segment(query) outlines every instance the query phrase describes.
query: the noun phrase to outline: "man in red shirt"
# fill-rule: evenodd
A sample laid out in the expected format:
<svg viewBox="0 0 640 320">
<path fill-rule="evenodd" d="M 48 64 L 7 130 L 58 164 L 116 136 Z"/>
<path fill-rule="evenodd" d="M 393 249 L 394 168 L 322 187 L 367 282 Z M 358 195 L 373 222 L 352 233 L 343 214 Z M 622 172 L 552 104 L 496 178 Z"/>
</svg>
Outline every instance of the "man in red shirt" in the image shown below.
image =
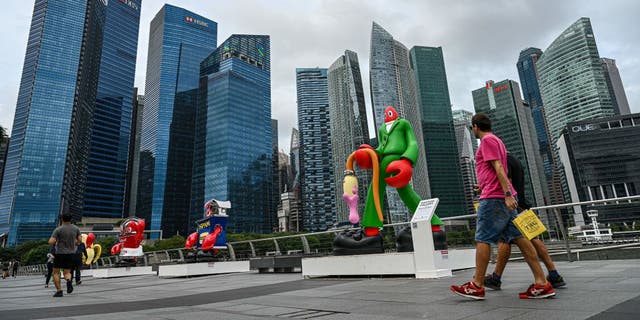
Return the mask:
<svg viewBox="0 0 640 320">
<path fill-rule="evenodd" d="M 477 139 L 481 139 L 481 143 L 476 155 L 476 171 L 481 192 L 475 239 L 476 243 L 476 270 L 473 280 L 460 286 L 451 286 L 451 290 L 456 294 L 478 300 L 483 300 L 485 296 L 484 279 L 491 252 L 491 244 L 497 244 L 498 240 L 503 239 L 507 242 L 513 241 L 517 244 L 534 276 L 535 282 L 526 291 L 519 294 L 520 299 L 537 298 L 545 298 L 556 295 L 552 285 L 546 280 L 533 245 L 528 239 L 524 238 L 512 222 L 517 215 L 517 195 L 507 176 L 507 155 L 506 148 L 500 139 L 491 133 L 491 121 L 486 114 L 480 113 L 473 116 L 472 121 L 472 129 Z"/>
</svg>

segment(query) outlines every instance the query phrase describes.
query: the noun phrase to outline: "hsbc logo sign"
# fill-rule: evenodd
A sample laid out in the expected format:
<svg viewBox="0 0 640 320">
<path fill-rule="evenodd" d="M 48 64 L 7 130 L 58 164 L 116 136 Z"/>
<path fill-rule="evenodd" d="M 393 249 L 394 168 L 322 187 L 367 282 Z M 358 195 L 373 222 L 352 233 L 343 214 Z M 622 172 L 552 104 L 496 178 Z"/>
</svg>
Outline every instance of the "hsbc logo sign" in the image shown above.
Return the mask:
<svg viewBox="0 0 640 320">
<path fill-rule="evenodd" d="M 189 16 L 185 16 L 185 21 L 206 27 L 208 27 L 208 22 L 203 21 L 198 19 L 193 18 Z"/>
<path fill-rule="evenodd" d="M 595 130 L 598 128 L 595 124 L 584 124 L 586 125 L 581 125 L 573 126 L 572 128 L 572 132 L 576 133 L 579 132 L 585 132 Z"/>
</svg>

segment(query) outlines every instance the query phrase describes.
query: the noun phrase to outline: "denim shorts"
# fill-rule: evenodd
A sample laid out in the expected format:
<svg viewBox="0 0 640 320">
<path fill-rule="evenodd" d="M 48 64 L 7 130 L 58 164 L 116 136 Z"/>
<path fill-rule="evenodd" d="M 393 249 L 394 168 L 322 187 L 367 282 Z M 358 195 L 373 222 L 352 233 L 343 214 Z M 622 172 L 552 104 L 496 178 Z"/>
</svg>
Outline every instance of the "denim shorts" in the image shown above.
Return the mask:
<svg viewBox="0 0 640 320">
<path fill-rule="evenodd" d="M 508 243 L 517 238 L 522 237 L 521 233 L 512 222 L 517 215 L 517 210 L 511 210 L 507 209 L 504 199 L 494 198 L 480 200 L 478 211 L 478 218 L 475 237 L 476 242 L 495 244 L 500 240 Z"/>
</svg>

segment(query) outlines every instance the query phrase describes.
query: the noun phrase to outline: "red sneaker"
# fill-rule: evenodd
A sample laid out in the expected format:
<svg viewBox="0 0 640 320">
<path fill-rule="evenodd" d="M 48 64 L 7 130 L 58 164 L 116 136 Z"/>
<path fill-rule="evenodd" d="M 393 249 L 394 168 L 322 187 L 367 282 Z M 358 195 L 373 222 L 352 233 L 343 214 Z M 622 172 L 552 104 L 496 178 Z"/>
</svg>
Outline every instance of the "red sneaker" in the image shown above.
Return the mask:
<svg viewBox="0 0 640 320">
<path fill-rule="evenodd" d="M 547 281 L 545 285 L 538 285 L 534 284 L 530 285 L 528 289 L 524 292 L 519 293 L 519 299 L 538 299 L 551 297 L 556 295 L 553 287 L 550 282 Z"/>
<path fill-rule="evenodd" d="M 473 282 L 468 282 L 460 286 L 456 286 L 454 285 L 450 287 L 450 290 L 458 295 L 478 300 L 485 300 L 485 288 L 476 286 Z"/>
</svg>

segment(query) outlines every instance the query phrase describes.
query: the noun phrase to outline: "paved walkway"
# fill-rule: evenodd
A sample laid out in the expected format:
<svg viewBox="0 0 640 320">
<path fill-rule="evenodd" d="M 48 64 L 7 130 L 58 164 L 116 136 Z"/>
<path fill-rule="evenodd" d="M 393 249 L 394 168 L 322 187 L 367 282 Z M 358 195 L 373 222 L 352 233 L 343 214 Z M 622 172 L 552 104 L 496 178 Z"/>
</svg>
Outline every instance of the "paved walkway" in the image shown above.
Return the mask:
<svg viewBox="0 0 640 320">
<path fill-rule="evenodd" d="M 433 280 L 417 280 L 409 278 L 303 279 L 300 274 L 259 274 L 255 273 L 222 275 L 181 279 L 160 279 L 154 276 L 145 276 L 111 279 L 85 278 L 73 293 L 62 298 L 52 298 L 53 286 L 45 290 L 43 277 L 20 277 L 0 281 L 0 319 L 107 319 L 111 320 L 128 319 L 318 319 L 322 320 L 337 319 L 572 319 L 640 319 L 640 260 L 604 260 L 602 261 L 558 262 L 558 267 L 568 284 L 567 288 L 557 290 L 557 298 L 538 300 L 519 300 L 517 294 L 528 286 L 531 276 L 525 264 L 520 262 L 510 263 L 503 278 L 503 289 L 499 291 L 488 291 L 486 301 L 467 300 L 450 292 L 449 285 L 469 281 L 474 270 L 456 271 L 453 278 Z"/>
</svg>

